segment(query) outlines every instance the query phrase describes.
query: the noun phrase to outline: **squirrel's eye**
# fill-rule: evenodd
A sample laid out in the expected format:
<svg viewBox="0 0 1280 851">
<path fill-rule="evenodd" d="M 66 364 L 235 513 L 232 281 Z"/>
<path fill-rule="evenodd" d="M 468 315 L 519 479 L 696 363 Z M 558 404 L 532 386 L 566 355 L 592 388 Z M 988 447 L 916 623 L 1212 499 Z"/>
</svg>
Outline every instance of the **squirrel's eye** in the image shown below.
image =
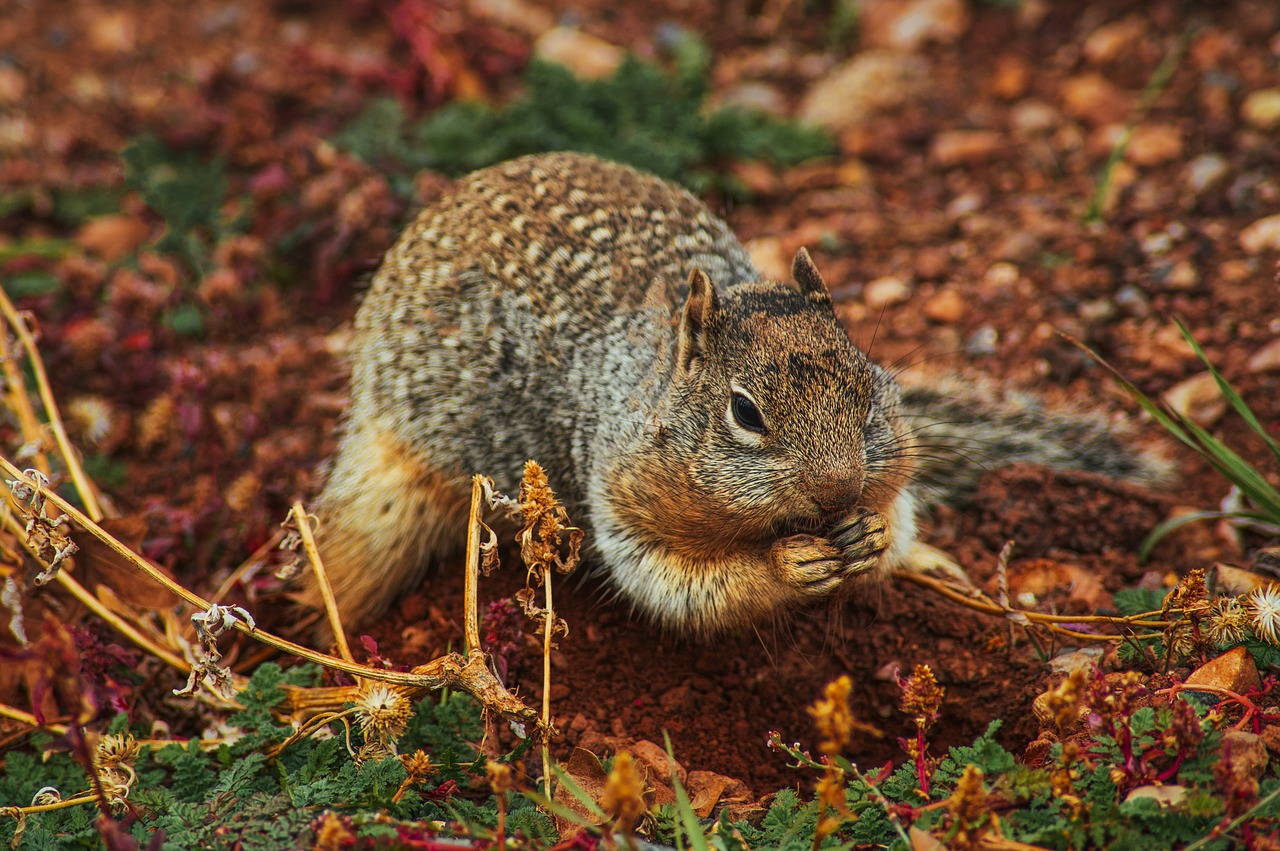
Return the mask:
<svg viewBox="0 0 1280 851">
<path fill-rule="evenodd" d="M 762 415 L 753 401 L 743 394 L 735 392 L 732 397 L 731 409 L 735 422 L 746 430 L 762 434 L 766 431 Z"/>
</svg>

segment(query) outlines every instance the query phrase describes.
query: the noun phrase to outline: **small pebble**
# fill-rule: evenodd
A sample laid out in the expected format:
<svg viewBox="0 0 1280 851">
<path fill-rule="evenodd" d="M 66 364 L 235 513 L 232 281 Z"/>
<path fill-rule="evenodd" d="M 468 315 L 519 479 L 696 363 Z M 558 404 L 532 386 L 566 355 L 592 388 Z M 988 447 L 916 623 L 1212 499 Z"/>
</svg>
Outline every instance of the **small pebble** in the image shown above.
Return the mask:
<svg viewBox="0 0 1280 851">
<path fill-rule="evenodd" d="M 912 292 L 911 287 L 899 278 L 891 276 L 885 276 L 869 282 L 864 289 L 864 301 L 869 308 L 876 310 L 902 303 L 908 300 Z"/>
<path fill-rule="evenodd" d="M 1211 373 L 1204 372 L 1183 380 L 1167 390 L 1163 396 L 1164 401 L 1175 411 L 1203 427 L 1208 428 L 1218 421 L 1226 412 L 1228 404 Z"/>
<path fill-rule="evenodd" d="M 1247 368 L 1252 372 L 1269 372 L 1280 371 L 1280 337 L 1265 345 L 1251 356 L 1247 363 Z"/>
<path fill-rule="evenodd" d="M 556 26 L 544 33 L 534 44 L 534 54 L 542 59 L 564 65 L 576 76 L 583 79 L 597 79 L 609 76 L 621 64 L 624 54 L 621 48 L 581 30 L 565 26 Z"/>
<path fill-rule="evenodd" d="M 1280 213 L 1259 219 L 1250 224 L 1240 233 L 1239 244 L 1244 251 L 1249 254 L 1258 254 L 1263 252 L 1280 251 Z"/>
<path fill-rule="evenodd" d="M 867 46 L 887 48 L 909 52 L 918 51 L 928 43 L 949 44 L 956 42 L 968 31 L 971 18 L 965 0 L 862 0 L 857 5 L 859 37 Z"/>
<path fill-rule="evenodd" d="M 1187 165 L 1184 172 L 1184 179 L 1187 187 L 1194 195 L 1200 195 L 1210 188 L 1220 183 L 1229 173 L 1229 167 L 1225 158 L 1218 153 L 1206 153 L 1198 156 L 1191 160 Z"/>
<path fill-rule="evenodd" d="M 1143 254 L 1148 257 L 1156 257 L 1167 253 L 1173 246 L 1173 241 L 1168 233 L 1161 231 L 1149 235 L 1141 240 L 1140 247 Z"/>
<path fill-rule="evenodd" d="M 1147 25 L 1140 17 L 1132 16 L 1101 25 L 1088 35 L 1083 46 L 1084 55 L 1091 64 L 1104 65 L 1122 57 L 1133 54 L 1135 45 L 1140 43 L 1147 32 Z"/>
<path fill-rule="evenodd" d="M 967 304 L 961 295 L 952 289 L 944 289 L 928 299 L 923 307 L 923 311 L 926 317 L 936 322 L 944 324 L 954 324 L 963 318 L 967 308 Z"/>
<path fill-rule="evenodd" d="M 1026 263 L 1033 259 L 1040 251 L 1042 247 L 1042 241 L 1037 235 L 1025 230 L 1015 230 L 998 243 L 993 254 L 1001 260 L 1008 261 L 1015 263 Z"/>
<path fill-rule="evenodd" d="M 1002 134 L 993 131 L 981 130 L 945 130 L 938 133 L 930 146 L 929 157 L 936 164 L 944 168 L 958 165 L 979 163 L 988 161 L 1006 148 L 1006 141 Z"/>
<path fill-rule="evenodd" d="M 1134 104 L 1134 95 L 1120 89 L 1103 76 L 1096 73 L 1088 73 L 1066 80 L 1062 85 L 1063 106 L 1068 114 L 1095 126 L 1124 122 L 1131 112 Z"/>
<path fill-rule="evenodd" d="M 1003 293 L 1011 292 L 1020 279 L 1020 272 L 1017 266 L 1008 262 L 998 262 L 989 267 L 983 278 L 983 284 L 994 292 Z"/>
<path fill-rule="evenodd" d="M 1251 92 L 1244 100 L 1241 106 L 1241 118 L 1249 125 L 1260 130 L 1267 131 L 1280 127 L 1280 88 L 1270 88 Z"/>
<path fill-rule="evenodd" d="M 836 132 L 863 125 L 880 115 L 897 109 L 916 100 L 927 91 L 928 65 L 921 57 L 885 50 L 871 50 L 862 52 L 817 81 L 804 96 L 799 112 L 802 121 L 819 125 Z"/>
<path fill-rule="evenodd" d="M 973 332 L 965 342 L 964 347 L 967 354 L 972 357 L 984 357 L 996 354 L 999 335 L 992 325 L 984 325 Z"/>
<path fill-rule="evenodd" d="M 1134 128 L 1124 155 L 1130 162 L 1141 167 L 1157 166 L 1178 159 L 1183 153 L 1183 137 L 1181 132 L 1176 126 L 1165 124 L 1148 124 Z"/>
<path fill-rule="evenodd" d="M 1009 113 L 1009 126 L 1013 131 L 1022 135 L 1033 135 L 1047 133 L 1062 125 L 1062 117 L 1058 110 L 1040 100 L 1026 99 L 1012 106 Z"/>
<path fill-rule="evenodd" d="M 1112 300 L 1104 298 L 1082 302 L 1078 307 L 1077 312 L 1081 320 L 1088 324 L 1096 324 L 1104 322 L 1114 317 L 1118 309 Z"/>
<path fill-rule="evenodd" d="M 1116 305 L 1127 315 L 1136 318 L 1143 318 L 1149 315 L 1151 311 L 1150 302 L 1146 294 L 1139 288 L 1131 284 L 1127 284 L 1117 291 L 1113 299 Z"/>
</svg>

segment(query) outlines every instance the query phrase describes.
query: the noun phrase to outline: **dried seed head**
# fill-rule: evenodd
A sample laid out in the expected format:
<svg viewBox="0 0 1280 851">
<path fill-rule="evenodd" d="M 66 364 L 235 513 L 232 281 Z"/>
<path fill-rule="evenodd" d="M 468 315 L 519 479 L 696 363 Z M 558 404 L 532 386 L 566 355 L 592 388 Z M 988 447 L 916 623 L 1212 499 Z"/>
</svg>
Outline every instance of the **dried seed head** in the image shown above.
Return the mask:
<svg viewBox="0 0 1280 851">
<path fill-rule="evenodd" d="M 400 755 L 399 759 L 407 774 L 406 782 L 412 784 L 421 782 L 434 773 L 435 769 L 425 751 L 419 749 L 410 754 Z"/>
<path fill-rule="evenodd" d="M 818 750 L 829 757 L 839 753 L 848 745 L 855 723 L 849 699 L 853 685 L 849 676 L 843 675 L 825 686 L 823 697 L 817 700 L 808 710 L 818 728 L 821 738 L 818 744 Z"/>
<path fill-rule="evenodd" d="M 900 710 L 913 718 L 919 728 L 927 729 L 938 717 L 946 691 L 939 685 L 929 666 L 921 664 L 916 666 L 911 676 L 900 682 L 903 694 Z"/>
<path fill-rule="evenodd" d="M 373 681 L 365 681 L 355 701 L 358 724 L 367 742 L 375 740 L 387 743 L 403 735 L 412 713 L 410 702 L 404 692 L 390 685 Z"/>
<path fill-rule="evenodd" d="M 140 752 L 140 747 L 131 734 L 103 736 L 95 749 L 95 769 L 104 794 L 113 812 L 120 813 L 127 809 L 127 799 L 131 788 L 137 778 L 132 766 Z"/>
<path fill-rule="evenodd" d="M 530 572 L 541 577 L 553 568 L 563 573 L 571 572 L 579 561 L 583 530 L 569 525 L 567 513 L 554 494 L 545 471 L 536 461 L 526 462 L 519 498 L 523 528 L 517 536 L 521 546 L 521 556 Z M 562 539 L 568 534 L 567 552 L 561 556 Z"/>
<path fill-rule="evenodd" d="M 486 766 L 486 777 L 494 794 L 501 795 L 510 790 L 514 784 L 513 773 L 510 764 L 488 759 Z"/>
<path fill-rule="evenodd" d="M 1216 600 L 1206 625 L 1210 640 L 1219 645 L 1237 644 L 1245 639 L 1251 622 L 1250 613 L 1237 597 L 1227 597 Z"/>
<path fill-rule="evenodd" d="M 647 806 L 644 800 L 645 779 L 634 759 L 628 752 L 621 752 L 615 759 L 607 779 L 601 802 L 603 808 L 614 820 L 616 828 L 629 836 L 647 811 Z"/>
<path fill-rule="evenodd" d="M 954 793 L 947 799 L 946 804 L 956 822 L 956 833 L 953 847 L 963 848 L 974 847 L 977 840 L 991 820 L 991 807 L 988 795 L 984 787 L 982 771 L 973 765 L 967 765 L 957 783 Z"/>
<path fill-rule="evenodd" d="M 1275 585 L 1269 585 L 1264 588 L 1258 588 L 1249 595 L 1248 608 L 1253 631 L 1258 637 L 1271 644 L 1280 644 L 1280 589 Z"/>
<path fill-rule="evenodd" d="M 1086 668 L 1077 668 L 1055 688 L 1045 693 L 1043 703 L 1044 709 L 1060 731 L 1075 723 L 1079 718 L 1082 701 L 1085 694 L 1086 680 Z"/>
</svg>

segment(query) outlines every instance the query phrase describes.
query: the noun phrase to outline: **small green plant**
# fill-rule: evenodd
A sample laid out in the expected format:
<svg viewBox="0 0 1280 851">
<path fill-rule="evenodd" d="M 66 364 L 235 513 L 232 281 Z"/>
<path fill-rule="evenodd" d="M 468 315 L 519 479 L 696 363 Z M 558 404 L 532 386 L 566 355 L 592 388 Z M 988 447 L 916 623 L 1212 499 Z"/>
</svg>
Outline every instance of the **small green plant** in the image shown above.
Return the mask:
<svg viewBox="0 0 1280 851">
<path fill-rule="evenodd" d="M 524 154 L 555 150 L 575 150 L 630 164 L 699 190 L 714 182 L 715 163 L 735 158 L 764 159 L 786 166 L 833 152 L 832 140 L 820 130 L 740 108 L 724 107 L 708 112 L 703 103 L 708 91 L 708 70 L 704 50 L 680 50 L 674 73 L 629 56 L 607 80 L 579 80 L 564 66 L 535 60 L 526 71 L 524 94 L 500 109 L 477 103 L 452 103 L 417 124 L 410 125 L 395 100 L 379 99 L 333 140 L 367 162 L 411 171 L 427 167 L 455 175 Z"/>
<path fill-rule="evenodd" d="M 166 231 L 156 245 L 158 250 L 179 256 L 194 274 L 203 274 L 208 268 L 213 247 L 228 237 L 243 231 L 247 224 L 243 216 L 229 217 L 225 209 L 229 187 L 224 161 L 220 158 L 204 162 L 195 151 L 171 149 L 154 135 L 145 134 L 131 141 L 120 153 L 125 167 L 125 182 L 130 189 L 137 191 L 145 203 L 165 221 Z"/>
<path fill-rule="evenodd" d="M 1145 559 L 1159 541 L 1172 531 L 1188 523 L 1209 519 L 1236 519 L 1280 527 L 1280 491 L 1256 468 L 1224 442 L 1186 415 L 1155 401 L 1132 384 L 1114 367 L 1095 353 L 1091 353 L 1134 400 L 1173 436 L 1199 454 L 1235 486 L 1252 507 L 1236 510 L 1198 512 L 1174 517 L 1157 526 L 1140 546 L 1140 556 Z M 1276 463 L 1280 466 L 1280 444 L 1272 437 L 1234 387 L 1221 374 L 1183 323 L 1177 319 L 1177 326 L 1183 337 L 1209 372 L 1230 406 L 1262 441 Z"/>
<path fill-rule="evenodd" d="M 109 829 L 130 834 L 139 847 L 276 849 L 312 846 L 319 830 L 356 839 L 379 836 L 410 842 L 469 829 L 481 836 L 497 824 L 499 809 L 495 800 L 476 803 L 462 793 L 483 783 L 487 761 L 467 743 L 483 737 L 479 704 L 462 694 L 420 700 L 398 742 L 401 753 L 360 760 L 349 753 L 351 733 L 337 724 L 334 737 L 290 737 L 293 730 L 275 715 L 285 697 L 284 684 L 313 684 L 318 670 L 313 665 L 285 672 L 272 662 L 260 667 L 237 698 L 242 708 L 225 722 L 238 736 L 210 748 L 195 740 L 185 744 L 141 743 L 141 730 L 130 731 L 127 716 L 118 716 L 97 744 L 98 793 L 74 751 L 45 732 L 32 733 L 27 748 L 8 751 L 0 781 L 0 803 L 48 808 L 0 821 L 0 838 L 24 848 L 101 848 L 108 828 L 94 816 L 99 804 L 117 817 L 130 813 L 132 818 Z M 528 841 L 548 844 L 555 834 L 551 823 L 522 798 L 513 797 L 506 812 L 506 829 Z M 79 797 L 80 804 L 55 808 L 50 805 Z"/>
</svg>

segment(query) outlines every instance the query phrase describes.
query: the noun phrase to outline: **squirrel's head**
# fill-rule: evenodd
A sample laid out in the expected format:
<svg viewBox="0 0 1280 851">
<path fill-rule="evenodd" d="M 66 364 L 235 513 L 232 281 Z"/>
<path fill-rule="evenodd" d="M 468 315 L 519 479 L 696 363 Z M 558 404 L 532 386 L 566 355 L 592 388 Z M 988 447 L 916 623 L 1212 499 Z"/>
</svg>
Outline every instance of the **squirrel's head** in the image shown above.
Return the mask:
<svg viewBox="0 0 1280 851">
<path fill-rule="evenodd" d="M 882 508 L 892 501 L 905 480 L 904 435 L 898 411 L 899 389 L 892 377 L 853 346 L 835 314 L 825 283 L 804 248 L 793 262 L 794 283 L 768 282 L 739 285 L 719 294 L 703 271 L 692 272 L 678 332 L 671 401 L 676 413 L 670 438 L 688 450 L 689 477 L 713 513 L 742 522 L 740 534 L 775 533 L 781 528 L 816 529 L 846 516 L 855 507 Z"/>
</svg>

